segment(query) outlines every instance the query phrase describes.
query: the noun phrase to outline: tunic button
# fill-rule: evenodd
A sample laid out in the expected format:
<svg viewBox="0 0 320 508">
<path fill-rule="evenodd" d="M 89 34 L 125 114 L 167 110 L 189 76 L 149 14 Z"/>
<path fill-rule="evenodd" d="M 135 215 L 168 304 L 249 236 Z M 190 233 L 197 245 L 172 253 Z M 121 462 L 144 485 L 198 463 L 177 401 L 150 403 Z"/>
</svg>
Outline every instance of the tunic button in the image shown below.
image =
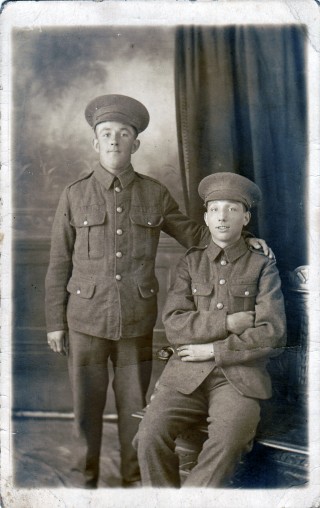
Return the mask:
<svg viewBox="0 0 320 508">
<path fill-rule="evenodd" d="M 224 285 L 226 282 L 226 280 L 224 279 L 220 279 L 219 283 L 220 285 Z"/>
<path fill-rule="evenodd" d="M 79 288 L 76 293 L 79 294 L 81 293 L 81 290 Z"/>
<path fill-rule="evenodd" d="M 153 293 L 154 293 L 154 289 L 150 289 L 150 292 Z"/>
<path fill-rule="evenodd" d="M 116 257 L 118 258 L 122 258 L 123 255 L 122 252 L 118 251 L 117 253 L 116 251 Z"/>
<path fill-rule="evenodd" d="M 115 190 L 117 193 L 121 192 L 121 188 L 117 186 L 116 188 L 115 186 Z"/>
<path fill-rule="evenodd" d="M 83 223 L 85 226 L 88 225 L 88 221 L 86 219 Z"/>
<path fill-rule="evenodd" d="M 244 296 L 249 296 L 250 293 L 247 289 L 244 294 L 246 295 Z"/>
<path fill-rule="evenodd" d="M 220 310 L 223 309 L 224 306 L 223 303 L 217 303 L 216 307 L 218 307 L 216 308 Z"/>
<path fill-rule="evenodd" d="M 117 274 L 115 278 L 116 278 L 116 280 L 120 281 L 122 278 L 122 276 L 118 274 Z"/>
<path fill-rule="evenodd" d="M 149 221 L 146 223 L 150 226 L 153 224 L 151 223 L 153 222 Z"/>
<path fill-rule="evenodd" d="M 123 210 L 124 209 L 120 206 L 116 208 L 116 211 L 119 213 L 121 213 Z"/>
<path fill-rule="evenodd" d="M 223 266 L 225 266 L 227 264 L 226 260 L 221 260 L 220 264 Z"/>
<path fill-rule="evenodd" d="M 193 289 L 193 293 L 196 293 L 197 291 L 197 289 Z"/>
<path fill-rule="evenodd" d="M 122 235 L 123 234 L 123 230 L 121 229 L 117 229 L 116 234 L 118 235 Z"/>
</svg>

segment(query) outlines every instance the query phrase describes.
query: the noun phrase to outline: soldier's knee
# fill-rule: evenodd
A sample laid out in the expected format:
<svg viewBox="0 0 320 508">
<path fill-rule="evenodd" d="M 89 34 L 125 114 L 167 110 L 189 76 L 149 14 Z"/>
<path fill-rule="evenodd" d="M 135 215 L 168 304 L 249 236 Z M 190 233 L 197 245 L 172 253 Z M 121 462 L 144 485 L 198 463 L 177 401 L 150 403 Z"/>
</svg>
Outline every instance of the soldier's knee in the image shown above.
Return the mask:
<svg viewBox="0 0 320 508">
<path fill-rule="evenodd" d="M 151 445 L 157 441 L 158 438 L 162 436 L 164 427 L 158 424 L 160 423 L 154 418 L 150 417 L 149 418 L 147 414 L 140 424 L 138 436 L 139 436 L 139 443 L 142 442 L 148 444 L 146 445 Z"/>
<path fill-rule="evenodd" d="M 174 445 L 174 435 L 171 435 L 170 429 L 167 423 L 160 418 L 152 416 L 147 414 L 144 418 L 140 424 L 139 429 L 137 437 L 138 445 L 138 449 L 140 454 L 148 453 L 148 451 L 157 449 L 169 445 L 169 447 Z"/>
</svg>

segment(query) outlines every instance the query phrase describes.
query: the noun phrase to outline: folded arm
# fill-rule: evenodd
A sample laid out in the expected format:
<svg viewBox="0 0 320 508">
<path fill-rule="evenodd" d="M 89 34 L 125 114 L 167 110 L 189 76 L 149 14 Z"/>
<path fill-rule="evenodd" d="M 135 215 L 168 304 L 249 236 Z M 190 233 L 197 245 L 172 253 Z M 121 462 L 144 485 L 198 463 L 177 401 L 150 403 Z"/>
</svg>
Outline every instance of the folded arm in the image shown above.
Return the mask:
<svg viewBox="0 0 320 508">
<path fill-rule="evenodd" d="M 196 362 L 212 360 L 215 355 L 213 342 L 206 344 L 190 344 L 177 347 L 177 352 L 182 361 L 192 362 Z M 240 312 L 228 315 L 226 316 L 227 329 L 229 333 L 236 333 L 241 334 L 248 328 L 254 327 L 255 315 L 255 311 L 247 311 L 245 312 Z"/>
<path fill-rule="evenodd" d="M 280 287 L 280 279 L 274 261 L 268 261 L 260 276 L 258 297 L 256 301 L 254 325 L 252 321 L 245 329 L 241 328 L 241 322 L 234 318 L 237 314 L 228 315 L 224 309 L 197 310 L 191 289 L 191 281 L 185 257 L 181 262 L 177 270 L 176 280 L 168 296 L 164 309 L 163 318 L 169 342 L 174 345 L 184 361 L 203 361 L 215 358 L 217 365 L 222 366 L 250 362 L 278 354 L 285 343 L 286 331 L 286 324 L 283 299 Z M 247 315 L 245 319 L 252 319 L 252 315 Z"/>
</svg>

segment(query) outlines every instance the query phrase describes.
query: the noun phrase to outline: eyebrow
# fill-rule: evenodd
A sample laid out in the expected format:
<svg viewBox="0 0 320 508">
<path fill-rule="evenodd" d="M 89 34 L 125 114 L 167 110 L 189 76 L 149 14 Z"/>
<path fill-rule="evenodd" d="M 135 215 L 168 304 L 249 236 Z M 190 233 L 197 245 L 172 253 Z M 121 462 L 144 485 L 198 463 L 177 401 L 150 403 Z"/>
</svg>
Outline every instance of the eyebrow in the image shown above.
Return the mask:
<svg viewBox="0 0 320 508">
<path fill-rule="evenodd" d="M 109 131 L 112 129 L 109 127 L 103 127 L 100 132 Z M 126 127 L 123 127 L 119 129 L 121 130 L 119 131 L 123 131 L 130 132 L 130 129 Z"/>
</svg>

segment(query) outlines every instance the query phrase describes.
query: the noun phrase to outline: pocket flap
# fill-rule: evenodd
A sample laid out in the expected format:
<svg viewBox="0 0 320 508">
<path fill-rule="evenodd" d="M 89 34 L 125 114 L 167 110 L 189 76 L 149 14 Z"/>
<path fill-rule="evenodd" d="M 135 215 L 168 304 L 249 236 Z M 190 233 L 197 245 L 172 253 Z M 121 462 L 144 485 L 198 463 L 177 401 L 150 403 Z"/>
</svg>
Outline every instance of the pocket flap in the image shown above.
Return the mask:
<svg viewBox="0 0 320 508">
<path fill-rule="evenodd" d="M 154 296 L 158 293 L 159 289 L 159 284 L 156 278 L 153 281 L 149 282 L 138 283 L 138 288 L 142 298 L 150 298 Z"/>
<path fill-rule="evenodd" d="M 258 287 L 256 283 L 243 283 L 241 284 L 231 284 L 230 287 L 230 291 L 233 296 L 240 297 L 252 297 L 257 295 L 258 293 Z"/>
<path fill-rule="evenodd" d="M 163 223 L 164 219 L 162 215 L 160 214 L 151 213 L 147 212 L 148 211 L 144 212 L 140 211 L 142 212 L 131 212 L 130 215 L 130 219 L 133 224 L 145 227 L 158 227 Z"/>
<path fill-rule="evenodd" d="M 72 294 L 79 296 L 81 298 L 89 299 L 93 296 L 95 288 L 95 283 L 91 283 L 87 281 L 80 281 L 72 279 L 70 279 L 68 284 L 67 287 L 67 291 Z"/>
<path fill-rule="evenodd" d="M 192 294 L 195 296 L 208 296 L 212 294 L 213 292 L 214 282 L 205 282 L 207 283 L 192 281 L 191 287 L 192 289 Z"/>
<path fill-rule="evenodd" d="M 100 225 L 105 222 L 106 212 L 105 208 L 99 205 L 92 205 L 88 206 L 82 207 L 76 210 L 70 222 L 72 226 L 79 227 L 87 227 L 91 226 Z"/>
</svg>

